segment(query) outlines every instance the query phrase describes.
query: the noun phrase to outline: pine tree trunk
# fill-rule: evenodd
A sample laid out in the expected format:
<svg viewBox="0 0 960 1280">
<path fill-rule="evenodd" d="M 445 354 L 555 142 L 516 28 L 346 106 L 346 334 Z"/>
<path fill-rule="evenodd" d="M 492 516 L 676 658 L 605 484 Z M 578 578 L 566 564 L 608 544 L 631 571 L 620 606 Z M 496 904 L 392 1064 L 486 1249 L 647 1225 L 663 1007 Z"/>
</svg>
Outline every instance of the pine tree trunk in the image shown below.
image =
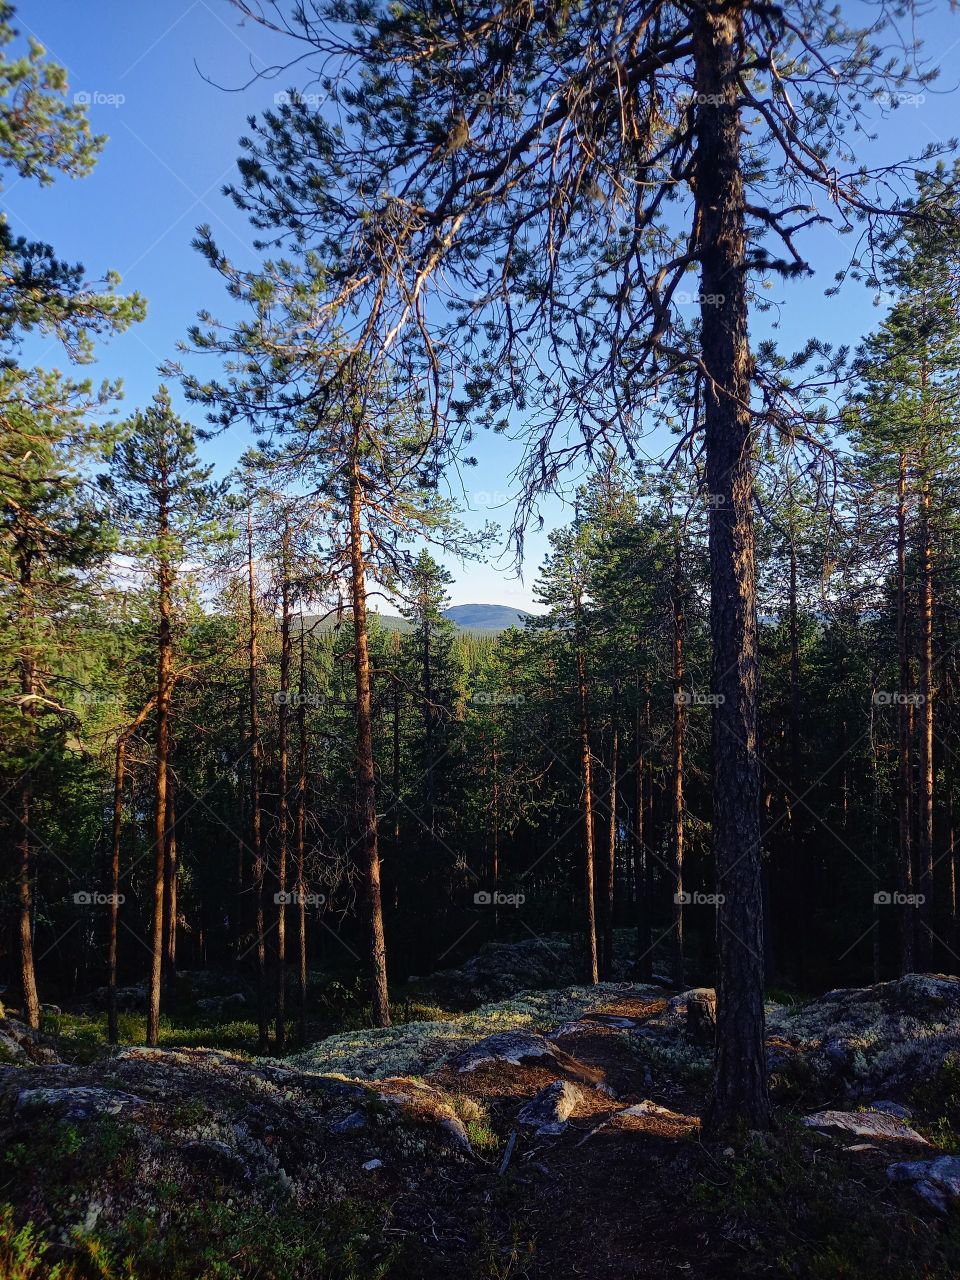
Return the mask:
<svg viewBox="0 0 960 1280">
<path fill-rule="evenodd" d="M 165 867 L 165 899 L 164 990 L 165 998 L 171 1007 L 175 1002 L 176 992 L 177 918 L 178 863 L 174 780 L 171 770 L 168 774 Z"/>
<path fill-rule="evenodd" d="M 251 841 L 253 852 L 253 871 L 256 900 L 257 1006 L 258 1022 L 258 1041 L 260 1053 L 266 1053 L 269 1040 L 267 1013 L 265 921 L 264 916 L 264 869 L 262 826 L 262 749 L 259 719 L 259 671 L 258 634 L 254 566 L 252 514 L 248 509 L 247 518 L 248 584 L 248 688 L 249 708 L 251 815 Z"/>
<path fill-rule="evenodd" d="M 156 708 L 157 720 L 155 777 L 153 918 L 150 977 L 148 999 L 147 1044 L 155 1047 L 158 1042 L 163 961 L 165 948 L 164 915 L 165 879 L 167 848 L 167 799 L 170 733 L 170 702 L 172 659 L 171 605 L 171 571 L 163 551 L 163 543 L 168 534 L 166 510 L 161 502 L 160 521 L 161 557 L 158 574 L 158 640 Z"/>
<path fill-rule="evenodd" d="M 606 981 L 613 981 L 614 933 L 614 905 L 616 862 L 619 747 L 619 736 L 617 720 L 618 701 L 615 689 L 613 699 L 611 735 L 609 809 L 608 844 L 605 868 L 606 876 L 604 899 L 604 952 L 603 975 Z"/>
<path fill-rule="evenodd" d="M 647 888 L 645 832 L 645 761 L 642 752 L 641 717 L 638 685 L 634 738 L 633 857 L 637 935 L 638 977 L 645 981 L 652 977 L 652 959 L 650 906 Z"/>
<path fill-rule="evenodd" d="M 741 168 L 737 57 L 743 22 L 743 0 L 733 0 L 722 8 L 702 3 L 694 15 L 694 57 L 696 76 L 696 184 L 701 272 L 702 357 L 708 383 L 705 389 L 705 441 L 707 486 L 712 502 L 709 533 L 713 656 L 713 691 L 718 700 L 713 717 L 713 800 L 714 850 L 719 895 L 717 954 L 717 1053 L 707 1127 L 715 1132 L 741 1124 L 765 1130 L 771 1122 L 766 1078 L 760 828 L 759 817 L 760 786 L 757 744 L 759 682 L 752 499 L 751 361 L 748 341 L 745 262 L 745 201 Z"/>
<path fill-rule="evenodd" d="M 302 612 L 300 618 L 299 687 L 300 696 L 298 706 L 298 771 L 295 839 L 296 851 L 298 917 L 298 993 L 299 997 L 298 1014 L 298 1031 L 300 1043 L 306 1043 L 306 1018 L 308 979 L 305 886 L 305 852 L 307 765 L 307 738 L 305 684 L 305 639 Z"/>
<path fill-rule="evenodd" d="M 899 456 L 897 494 L 897 624 L 899 669 L 898 730 L 898 789 L 899 865 L 900 889 L 905 898 L 913 893 L 912 808 L 911 722 L 909 701 L 911 684 L 907 634 L 906 537 L 908 468 L 906 454 Z M 900 909 L 900 968 L 902 975 L 911 972 L 914 966 L 914 908 L 905 900 Z"/>
<path fill-rule="evenodd" d="M 126 732 L 122 732 L 117 739 L 115 758 L 110 875 L 110 907 L 108 953 L 108 1043 L 118 1044 L 117 975 L 119 910 L 120 858 L 122 827 L 122 816 L 127 740 Z"/>
<path fill-rule="evenodd" d="M 493 781 L 492 804 L 492 829 L 491 878 L 493 931 L 495 935 L 499 930 L 499 911 L 498 898 L 500 871 L 500 793 L 499 770 L 499 753 L 495 745 L 492 750 L 492 767 Z"/>
<path fill-rule="evenodd" d="M 919 901 L 917 947 L 919 966 L 923 971 L 932 968 L 932 923 L 934 852 L 934 699 L 933 678 L 934 620 L 933 553 L 930 532 L 930 497 L 929 478 L 924 464 L 923 487 L 920 500 L 920 631 L 920 763 L 918 833 Z"/>
<path fill-rule="evenodd" d="M 672 590 L 672 665 L 673 701 L 671 807 L 671 841 L 673 884 L 672 978 L 676 984 L 682 986 L 684 982 L 683 907 L 684 896 L 683 875 L 684 845 L 684 799 L 683 788 L 686 697 L 683 686 L 684 674 L 684 644 L 683 579 L 680 540 L 678 534 L 675 538 Z"/>
<path fill-rule="evenodd" d="M 583 792 L 585 857 L 584 855 L 584 883 L 587 937 L 587 970 L 590 983 L 595 984 L 599 981 L 595 892 L 595 826 L 593 808 L 592 760 L 590 740 L 589 691 L 586 675 L 586 662 L 580 630 L 579 603 L 576 607 L 577 618 L 576 659 L 580 721 L 581 770 Z"/>
<path fill-rule="evenodd" d="M 289 569 L 289 530 L 285 529 L 282 540 L 280 693 L 278 709 L 279 819 L 279 842 L 277 868 L 277 927 L 275 1005 L 275 1027 L 276 1051 L 281 1054 L 286 1048 L 286 913 L 288 844 L 289 838 L 289 754 L 288 746 L 290 677 L 292 652 Z"/>
<path fill-rule="evenodd" d="M 15 809 L 19 824 L 17 843 L 17 893 L 20 973 L 24 1020 L 30 1028 L 38 1029 L 40 1025 L 40 1006 L 36 982 L 33 946 L 32 858 L 30 829 L 32 794 L 32 771 L 28 764 L 17 783 Z M 21 618 L 24 630 L 22 650 L 19 658 L 21 709 L 28 751 L 32 750 L 35 687 L 36 679 L 32 631 L 34 603 L 31 559 L 28 551 L 22 549 L 17 556 Z"/>
<path fill-rule="evenodd" d="M 362 526 L 362 507 L 363 501 L 359 454 L 359 425 L 356 425 L 349 483 L 350 552 L 351 562 L 351 599 L 354 629 L 354 664 L 356 695 L 356 770 L 362 870 L 365 879 L 368 938 L 368 956 L 372 993 L 372 1009 L 374 1024 L 381 1027 L 390 1026 L 390 1015 L 382 911 L 372 727 L 372 707 L 368 637 L 366 571 Z"/>
</svg>

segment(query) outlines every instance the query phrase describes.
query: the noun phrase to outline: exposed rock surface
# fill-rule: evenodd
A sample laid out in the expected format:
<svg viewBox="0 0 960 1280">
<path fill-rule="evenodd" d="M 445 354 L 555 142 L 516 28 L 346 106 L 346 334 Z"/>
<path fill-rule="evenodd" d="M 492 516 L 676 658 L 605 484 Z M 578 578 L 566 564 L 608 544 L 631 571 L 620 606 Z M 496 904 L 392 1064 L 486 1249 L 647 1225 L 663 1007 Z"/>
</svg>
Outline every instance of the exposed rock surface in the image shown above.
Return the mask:
<svg viewBox="0 0 960 1280">
<path fill-rule="evenodd" d="M 911 1127 L 902 1118 L 880 1111 L 847 1112 L 835 1110 L 825 1110 L 803 1117 L 802 1122 L 805 1126 L 825 1132 L 844 1132 L 859 1138 L 912 1143 L 929 1146 L 929 1141 Z"/>
<path fill-rule="evenodd" d="M 557 1135 L 565 1130 L 567 1121 L 583 1097 L 581 1090 L 574 1084 L 565 1080 L 557 1080 L 543 1089 L 521 1109 L 517 1116 L 517 1122 L 521 1125 L 533 1128 L 538 1136 Z"/>
<path fill-rule="evenodd" d="M 891 1182 L 907 1185 L 928 1205 L 939 1213 L 946 1213 L 949 1207 L 960 1199 L 960 1157 L 944 1155 L 931 1160 L 899 1162 L 890 1166 L 887 1172 Z"/>
</svg>

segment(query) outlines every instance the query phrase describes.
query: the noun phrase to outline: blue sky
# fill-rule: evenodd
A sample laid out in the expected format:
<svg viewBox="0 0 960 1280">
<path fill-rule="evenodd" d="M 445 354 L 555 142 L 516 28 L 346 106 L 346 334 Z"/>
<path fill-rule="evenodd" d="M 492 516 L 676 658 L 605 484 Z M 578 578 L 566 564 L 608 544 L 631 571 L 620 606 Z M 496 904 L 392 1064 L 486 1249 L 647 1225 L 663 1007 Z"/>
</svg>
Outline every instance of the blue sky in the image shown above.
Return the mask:
<svg viewBox="0 0 960 1280">
<path fill-rule="evenodd" d="M 246 117 L 272 104 L 275 92 L 291 87 L 289 77 L 240 89 L 255 68 L 282 60 L 289 45 L 256 26 L 242 25 L 228 0 L 21 0 L 15 21 L 24 34 L 34 34 L 69 71 L 71 92 L 90 94 L 92 127 L 110 138 L 98 166 L 89 178 L 40 190 L 24 182 L 11 183 L 1 197 L 14 230 L 51 242 L 62 257 L 83 262 L 92 278 L 109 267 L 122 273 L 125 288 L 143 293 L 149 303 L 146 322 L 100 348 L 96 374 L 124 379 L 126 409 L 145 403 L 157 387 L 159 362 L 171 357 L 200 308 L 226 313 L 222 283 L 189 244 L 199 223 L 209 223 L 225 251 L 243 261 L 252 261 L 247 224 L 220 192 L 233 173 Z M 854 342 L 883 315 L 865 289 L 851 284 L 838 299 L 823 298 L 834 274 L 849 259 L 850 240 L 819 228 L 802 243 L 817 275 L 776 294 L 784 299 L 779 334 L 786 348 L 798 346 L 811 334 L 836 342 Z M 932 0 L 918 26 L 930 59 L 941 67 L 936 89 L 882 121 L 871 157 L 893 160 L 960 130 L 956 124 L 960 75 L 960 12 L 951 12 L 947 0 Z M 505 565 L 450 566 L 458 581 L 451 592 L 454 602 L 491 601 L 528 608 L 534 572 L 546 548 L 545 532 L 529 537 L 524 583 L 509 575 Z M 495 509 L 507 500 L 516 451 L 504 438 L 482 435 L 472 449 L 480 464 L 463 475 L 477 524 L 488 518 L 508 523 L 509 511 Z M 249 442 L 239 430 L 205 446 L 225 471 Z M 55 345 L 30 344 L 27 355 L 37 363 L 56 364 L 62 359 Z M 754 318 L 753 337 L 768 334 L 772 316 Z M 562 504 L 554 501 L 546 510 L 548 522 L 564 520 Z M 191 364 L 201 374 L 206 368 L 208 357 Z"/>
</svg>

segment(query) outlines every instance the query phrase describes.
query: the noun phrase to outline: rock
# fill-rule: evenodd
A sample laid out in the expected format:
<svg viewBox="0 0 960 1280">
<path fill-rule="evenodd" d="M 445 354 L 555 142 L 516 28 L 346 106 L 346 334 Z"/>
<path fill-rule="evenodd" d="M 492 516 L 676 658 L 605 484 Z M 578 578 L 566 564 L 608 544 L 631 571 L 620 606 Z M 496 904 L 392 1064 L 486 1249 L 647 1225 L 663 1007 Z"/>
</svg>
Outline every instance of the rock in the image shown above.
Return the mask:
<svg viewBox="0 0 960 1280">
<path fill-rule="evenodd" d="M 330 1126 L 330 1132 L 336 1134 L 346 1134 L 361 1131 L 367 1127 L 367 1117 L 363 1111 L 355 1111 Z"/>
<path fill-rule="evenodd" d="M 771 1038 L 778 1046 L 791 1046 L 802 1061 L 804 1088 L 815 1089 L 821 1097 L 836 1096 L 840 1088 L 850 1100 L 900 1098 L 936 1073 L 950 1054 L 960 1053 L 960 979 L 943 975 L 911 974 L 899 979 L 863 988 L 838 989 L 805 1003 L 774 1006 L 768 1010 L 767 1023 Z"/>
<path fill-rule="evenodd" d="M 657 1117 L 668 1120 L 690 1124 L 697 1123 L 693 1117 L 672 1111 L 648 1099 L 647 1099 L 616 1112 L 617 1117 Z"/>
<path fill-rule="evenodd" d="M 16 1018 L 0 1018 L 0 1063 L 19 1065 L 59 1063 L 59 1058 L 53 1046 L 41 1034 Z"/>
<path fill-rule="evenodd" d="M 882 1112 L 899 1118 L 906 1121 L 910 1121 L 911 1113 L 908 1108 L 897 1102 L 888 1100 L 878 1100 L 870 1103 L 869 1110 L 877 1112 Z"/>
<path fill-rule="evenodd" d="M 16 1098 L 15 1111 L 21 1113 L 39 1110 L 49 1110 L 57 1112 L 62 1118 L 78 1121 L 86 1120 L 98 1116 L 128 1115 L 143 1111 L 147 1104 L 136 1096 L 113 1089 L 82 1086 L 70 1087 L 41 1087 L 21 1090 Z"/>
<path fill-rule="evenodd" d="M 526 1063 L 555 1063 L 557 1059 L 555 1050 L 543 1035 L 522 1031 L 504 1031 L 487 1037 L 458 1055 L 454 1060 L 454 1067 L 460 1073 L 471 1072 L 483 1064 L 501 1062 L 519 1066 Z"/>
<path fill-rule="evenodd" d="M 367 1172 L 374 1171 L 383 1167 L 383 1162 L 379 1159 L 375 1158 L 368 1161 L 362 1165 L 362 1169 Z"/>
<path fill-rule="evenodd" d="M 538 1092 L 520 1111 L 517 1116 L 517 1122 L 521 1125 L 534 1128 L 537 1136 L 558 1135 L 566 1129 L 566 1121 L 583 1097 L 581 1090 L 576 1085 L 564 1080 L 557 1080 Z"/>
<path fill-rule="evenodd" d="M 944 1155 L 931 1160 L 908 1162 L 899 1162 L 887 1168 L 887 1176 L 892 1182 L 908 1186 L 926 1203 L 938 1213 L 945 1214 L 952 1203 L 960 1197 L 960 1157 Z"/>
<path fill-rule="evenodd" d="M 848 1133 L 860 1138 L 917 1143 L 921 1145 L 930 1145 L 927 1140 L 898 1117 L 878 1111 L 850 1112 L 826 1110 L 803 1117 L 802 1122 L 805 1126 L 825 1132 L 836 1131 Z"/>
</svg>

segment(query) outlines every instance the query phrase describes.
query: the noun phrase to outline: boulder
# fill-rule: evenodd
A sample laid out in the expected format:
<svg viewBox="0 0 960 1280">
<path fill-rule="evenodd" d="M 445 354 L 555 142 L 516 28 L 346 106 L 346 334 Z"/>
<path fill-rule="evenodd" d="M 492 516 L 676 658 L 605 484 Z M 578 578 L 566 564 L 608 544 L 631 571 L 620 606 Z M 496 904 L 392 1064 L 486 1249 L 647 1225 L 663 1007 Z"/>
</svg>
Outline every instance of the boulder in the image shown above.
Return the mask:
<svg viewBox="0 0 960 1280">
<path fill-rule="evenodd" d="M 453 1064 L 458 1073 L 470 1072 L 485 1064 L 502 1062 L 518 1066 L 531 1063 L 543 1065 L 555 1064 L 557 1060 L 556 1051 L 546 1038 L 540 1034 L 523 1031 L 506 1031 L 493 1034 L 466 1049 L 455 1058 Z"/>
<path fill-rule="evenodd" d="M 887 1175 L 892 1182 L 907 1186 L 935 1211 L 944 1214 L 960 1197 L 960 1157 L 943 1155 L 931 1160 L 901 1162 L 888 1166 Z"/>
<path fill-rule="evenodd" d="M 859 1138 L 878 1140 L 917 1143 L 929 1147 L 929 1141 L 913 1129 L 902 1118 L 880 1111 L 847 1112 L 835 1110 L 825 1110 L 803 1117 L 802 1123 L 807 1127 L 826 1132 L 843 1132 Z"/>
<path fill-rule="evenodd" d="M 134 1115 L 143 1111 L 147 1104 L 139 1097 L 114 1089 L 85 1086 L 70 1087 L 42 1087 L 23 1089 L 18 1093 L 15 1104 L 15 1112 L 19 1114 L 36 1111 L 52 1111 L 62 1118 L 79 1122 L 100 1116 Z"/>
<path fill-rule="evenodd" d="M 517 1114 L 517 1124 L 533 1128 L 538 1136 L 558 1135 L 566 1129 L 568 1118 L 582 1099 L 582 1092 L 576 1085 L 564 1080 L 557 1080 L 538 1092 Z"/>
</svg>

